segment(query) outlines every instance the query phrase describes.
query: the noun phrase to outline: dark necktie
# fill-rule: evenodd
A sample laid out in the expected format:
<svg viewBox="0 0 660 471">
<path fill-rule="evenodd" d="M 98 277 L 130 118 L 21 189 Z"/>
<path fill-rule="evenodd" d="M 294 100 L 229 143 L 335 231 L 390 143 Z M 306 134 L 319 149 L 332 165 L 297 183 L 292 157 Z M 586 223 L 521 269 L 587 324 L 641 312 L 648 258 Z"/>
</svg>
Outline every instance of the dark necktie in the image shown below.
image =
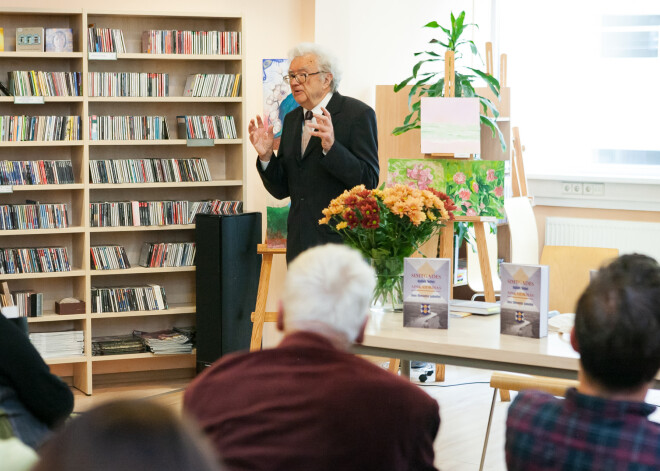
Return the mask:
<svg viewBox="0 0 660 471">
<path fill-rule="evenodd" d="M 301 146 L 301 155 L 304 155 L 305 151 L 310 139 L 310 129 L 303 123 L 303 128 Z M 304 113 L 304 117 L 305 121 L 311 120 L 313 118 L 313 114 L 311 110 L 309 110 Z"/>
</svg>

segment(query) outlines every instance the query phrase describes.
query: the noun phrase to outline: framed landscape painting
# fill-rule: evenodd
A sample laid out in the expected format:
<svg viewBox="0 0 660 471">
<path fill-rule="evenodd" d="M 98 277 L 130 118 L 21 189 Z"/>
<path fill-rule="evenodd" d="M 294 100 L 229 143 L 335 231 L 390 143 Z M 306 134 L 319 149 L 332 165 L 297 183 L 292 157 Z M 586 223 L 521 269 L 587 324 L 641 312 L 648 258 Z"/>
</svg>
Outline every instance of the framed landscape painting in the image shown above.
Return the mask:
<svg viewBox="0 0 660 471">
<path fill-rule="evenodd" d="M 422 97 L 420 114 L 421 120 L 421 152 L 427 154 L 453 154 L 457 157 L 468 157 L 472 154 L 479 154 L 481 150 L 481 134 L 478 98 L 455 98 L 433 97 Z"/>
</svg>

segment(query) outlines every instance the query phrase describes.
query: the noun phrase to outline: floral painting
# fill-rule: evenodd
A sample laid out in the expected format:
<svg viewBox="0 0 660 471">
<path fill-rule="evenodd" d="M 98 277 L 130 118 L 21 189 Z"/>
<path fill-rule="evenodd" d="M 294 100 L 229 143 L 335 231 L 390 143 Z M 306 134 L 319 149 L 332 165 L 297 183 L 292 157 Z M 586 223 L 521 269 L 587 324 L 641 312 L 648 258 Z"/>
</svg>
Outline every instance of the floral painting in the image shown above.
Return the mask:
<svg viewBox="0 0 660 471">
<path fill-rule="evenodd" d="M 481 134 L 478 98 L 422 97 L 421 102 L 421 152 L 428 154 L 434 153 L 439 154 L 453 154 L 458 157 L 467 157 L 471 154 L 479 154 L 481 150 Z"/>
<path fill-rule="evenodd" d="M 388 165 L 388 176 L 386 186 L 402 183 L 413 188 L 424 189 L 432 188 L 446 193 L 454 202 L 457 208 L 453 213 L 457 216 L 493 216 L 499 218 L 503 218 L 504 188 L 504 161 L 459 160 L 437 159 L 390 159 Z"/>
<path fill-rule="evenodd" d="M 292 96 L 289 84 L 283 80 L 288 73 L 290 61 L 287 59 L 263 59 L 262 64 L 263 71 L 262 79 L 263 85 L 264 115 L 264 119 L 268 124 L 273 126 L 275 141 L 273 146 L 276 151 L 279 147 L 279 143 L 281 135 L 284 116 L 290 111 L 299 106 Z"/>
</svg>

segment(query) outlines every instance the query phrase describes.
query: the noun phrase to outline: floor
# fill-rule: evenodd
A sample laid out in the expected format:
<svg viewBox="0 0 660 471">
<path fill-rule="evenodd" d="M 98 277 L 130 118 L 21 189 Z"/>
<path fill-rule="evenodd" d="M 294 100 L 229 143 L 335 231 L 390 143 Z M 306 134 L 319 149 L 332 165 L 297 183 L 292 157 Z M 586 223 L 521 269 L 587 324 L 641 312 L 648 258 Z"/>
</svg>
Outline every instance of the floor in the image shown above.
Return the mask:
<svg viewBox="0 0 660 471">
<path fill-rule="evenodd" d="M 439 402 L 442 421 L 439 434 L 435 442 L 436 466 L 444 471 L 475 471 L 479 469 L 484 439 L 493 392 L 488 383 L 490 379 L 490 371 L 450 366 L 446 366 L 445 382 L 441 383 L 429 382 L 419 382 L 418 377 L 427 369 L 412 369 L 411 379 Z M 180 412 L 182 402 L 183 392 L 189 380 L 173 380 L 134 384 L 118 384 L 95 387 L 93 396 L 86 396 L 79 392 L 75 392 L 75 412 L 81 413 L 102 402 L 122 398 L 135 398 L 155 400 Z M 506 471 L 504 457 L 504 426 L 509 403 L 502 403 L 498 397 L 496 401 L 493 422 L 484 469 L 491 471 Z M 650 391 L 646 401 L 655 404 L 660 404 L 660 390 Z M 660 423 L 660 411 L 656 411 L 650 418 Z M 511 392 L 511 398 L 515 398 L 515 392 Z"/>
<path fill-rule="evenodd" d="M 478 470 L 492 396 L 492 390 L 488 384 L 490 373 L 486 371 L 447 366 L 445 383 L 420 383 L 416 379 L 423 370 L 412 369 L 412 380 L 439 401 L 442 421 L 440 432 L 435 444 L 436 458 L 436 465 L 444 471 Z M 173 381 L 158 381 L 136 384 L 119 384 L 95 386 L 93 396 L 87 396 L 79 392 L 75 392 L 75 413 L 81 413 L 105 401 L 126 398 L 153 399 L 180 412 L 183 393 L 188 381 L 183 379 Z M 504 425 L 506 411 L 508 404 L 500 402 L 498 397 L 495 411 L 493 428 L 491 432 L 485 469 L 492 471 L 505 470 L 503 449 Z M 473 382 L 478 384 L 458 385 Z"/>
</svg>

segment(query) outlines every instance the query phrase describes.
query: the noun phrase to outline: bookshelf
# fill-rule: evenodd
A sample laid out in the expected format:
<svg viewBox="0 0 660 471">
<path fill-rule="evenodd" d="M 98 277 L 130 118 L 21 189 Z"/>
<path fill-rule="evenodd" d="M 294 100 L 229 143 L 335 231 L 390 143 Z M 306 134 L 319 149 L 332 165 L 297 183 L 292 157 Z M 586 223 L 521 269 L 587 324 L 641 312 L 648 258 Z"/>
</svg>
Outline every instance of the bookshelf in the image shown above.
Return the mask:
<svg viewBox="0 0 660 471">
<path fill-rule="evenodd" d="M 82 73 L 82 96 L 44 97 L 44 104 L 14 104 L 14 97 L 0 96 L 4 115 L 71 115 L 81 117 L 81 139 L 76 141 L 0 141 L 0 160 L 71 160 L 73 169 L 74 184 L 17 185 L 3 188 L 1 204 L 25 204 L 26 199 L 47 203 L 64 203 L 68 206 L 69 227 L 60 229 L 0 230 L 0 247 L 66 247 L 73 269 L 67 272 L 0 275 L 0 281 L 7 281 L 11 291 L 30 289 L 43 293 L 43 317 L 27 318 L 31 332 L 47 332 L 73 329 L 84 331 L 84 356 L 46 359 L 53 372 L 71 380 L 73 386 L 91 395 L 94 382 L 109 374 L 140 374 L 157 370 L 159 375 L 193 373 L 196 355 L 155 355 L 148 353 L 130 355 L 92 356 L 92 337 L 127 334 L 135 330 L 152 331 L 195 324 L 195 266 L 146 268 L 137 265 L 144 242 L 194 242 L 194 225 L 90 227 L 89 203 L 104 201 L 151 201 L 174 200 L 200 201 L 210 199 L 246 201 L 246 153 L 243 136 L 245 105 L 242 83 L 237 97 L 196 97 L 182 96 L 188 74 L 245 74 L 244 52 L 240 54 L 155 54 L 142 52 L 142 32 L 148 30 L 226 31 L 242 32 L 242 17 L 207 14 L 143 13 L 114 11 L 6 9 L 0 12 L 0 27 L 4 28 L 5 51 L 0 53 L 0 81 L 5 82 L 8 72 L 18 70 Z M 103 184 L 91 184 L 89 162 L 94 160 L 151 159 L 207 159 L 212 181 Z M 144 285 L 148 283 L 165 286 L 169 308 L 165 310 L 106 313 L 92 313 L 91 287 Z M 169 74 L 169 96 L 147 97 L 111 97 L 91 96 L 88 78 L 90 72 L 123 72 Z M 90 140 L 89 117 L 94 116 L 166 116 L 169 133 L 168 140 Z M 177 116 L 233 116 L 238 139 L 216 139 L 201 147 L 177 134 Z M 73 52 L 15 52 L 15 28 L 33 26 L 48 28 L 71 28 L 73 32 Z M 88 24 L 101 28 L 122 29 L 126 49 L 113 60 L 100 60 L 88 50 Z M 90 247 L 100 245 L 123 245 L 132 267 L 122 270 L 91 270 L 90 265 Z M 55 300 L 73 296 L 86 302 L 86 312 L 82 314 L 55 315 Z"/>
</svg>

